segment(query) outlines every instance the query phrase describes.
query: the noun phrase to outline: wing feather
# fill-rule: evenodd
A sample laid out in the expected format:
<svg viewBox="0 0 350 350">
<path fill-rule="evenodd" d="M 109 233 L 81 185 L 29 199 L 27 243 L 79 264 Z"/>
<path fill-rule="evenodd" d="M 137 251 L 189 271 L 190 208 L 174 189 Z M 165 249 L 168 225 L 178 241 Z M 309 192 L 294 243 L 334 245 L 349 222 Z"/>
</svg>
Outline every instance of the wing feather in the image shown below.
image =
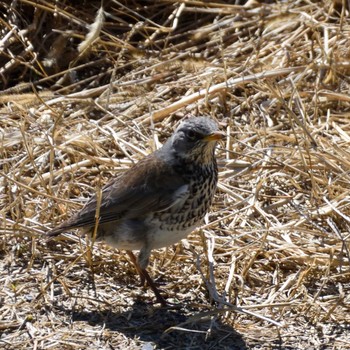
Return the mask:
<svg viewBox="0 0 350 350">
<path fill-rule="evenodd" d="M 100 214 L 99 223 L 101 224 L 119 220 L 122 218 L 130 218 L 146 216 L 149 212 L 156 212 L 165 210 L 173 206 L 185 201 L 189 194 L 188 185 L 180 174 L 176 173 L 171 166 L 153 153 L 153 154 L 141 160 L 135 165 L 127 171 L 118 177 L 113 179 L 104 186 L 102 190 L 102 195 L 99 213 Z M 69 229 L 80 227 L 91 227 L 95 225 L 95 216 L 97 204 L 97 198 L 95 194 L 86 204 L 81 211 L 76 214 L 70 219 L 48 233 L 49 236 L 55 236 Z"/>
</svg>

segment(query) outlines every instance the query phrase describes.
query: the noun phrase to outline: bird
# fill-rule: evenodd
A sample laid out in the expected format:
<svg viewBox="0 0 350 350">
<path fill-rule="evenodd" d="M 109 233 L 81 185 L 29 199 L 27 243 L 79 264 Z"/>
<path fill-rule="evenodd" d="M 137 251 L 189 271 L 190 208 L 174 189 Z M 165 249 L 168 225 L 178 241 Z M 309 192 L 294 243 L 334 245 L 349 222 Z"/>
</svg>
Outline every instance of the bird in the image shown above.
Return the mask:
<svg viewBox="0 0 350 350">
<path fill-rule="evenodd" d="M 162 147 L 142 159 L 120 175 L 112 178 L 101 190 L 100 195 L 95 194 L 87 202 L 83 208 L 58 226 L 45 233 L 49 237 L 54 237 L 73 229 L 81 229 L 83 233 L 94 234 L 96 241 L 103 241 L 108 245 L 126 251 L 140 276 L 142 283 L 146 282 L 153 291 L 157 301 L 164 306 L 166 302 L 146 270 L 152 250 L 172 245 L 183 239 L 196 228 L 200 225 L 209 209 L 216 191 L 218 179 L 218 171 L 215 153 L 217 142 L 224 138 L 225 134 L 219 130 L 218 125 L 212 118 L 205 116 L 191 116 L 182 121 L 171 136 L 167 140 Z M 133 254 L 134 250 L 139 251 L 138 258 Z"/>
</svg>

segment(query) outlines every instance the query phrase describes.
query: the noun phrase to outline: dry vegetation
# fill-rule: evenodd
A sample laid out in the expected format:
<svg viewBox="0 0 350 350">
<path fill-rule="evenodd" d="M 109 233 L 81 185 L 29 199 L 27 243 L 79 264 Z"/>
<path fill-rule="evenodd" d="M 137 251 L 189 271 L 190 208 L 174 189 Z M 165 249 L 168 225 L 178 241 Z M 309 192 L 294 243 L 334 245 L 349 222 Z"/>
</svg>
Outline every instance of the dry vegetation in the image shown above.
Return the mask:
<svg viewBox="0 0 350 350">
<path fill-rule="evenodd" d="M 350 349 L 350 269 L 349 238 L 350 216 L 350 20 L 347 1 L 283 1 L 272 3 L 251 1 L 244 6 L 212 1 L 105 1 L 103 14 L 98 1 L 19 1 L 1 2 L 0 77 L 0 211 L 1 215 L 0 268 L 0 349 Z M 139 279 L 125 254 L 100 244 L 92 247 L 74 232 L 49 242 L 42 234 L 66 218 L 111 177 L 123 171 L 166 139 L 178 121 L 188 114 L 213 116 L 227 133 L 227 141 L 219 148 L 220 178 L 219 189 L 206 224 L 181 244 L 154 252 L 149 270 L 168 297 L 178 307 L 166 309 L 152 304 L 153 294 L 139 285 Z"/>
</svg>

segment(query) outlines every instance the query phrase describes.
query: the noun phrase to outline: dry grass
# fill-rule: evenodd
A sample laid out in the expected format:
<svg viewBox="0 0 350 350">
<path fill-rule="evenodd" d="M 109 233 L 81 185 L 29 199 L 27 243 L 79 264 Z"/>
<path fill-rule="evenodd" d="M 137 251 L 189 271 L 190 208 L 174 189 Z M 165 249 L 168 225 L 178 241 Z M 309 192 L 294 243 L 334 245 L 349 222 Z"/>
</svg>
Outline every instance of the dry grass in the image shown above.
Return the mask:
<svg viewBox="0 0 350 350">
<path fill-rule="evenodd" d="M 8 14 L 1 19 L 0 68 L 2 83 L 0 115 L 0 204 L 1 222 L 0 347 L 6 349 L 324 349 L 350 349 L 350 268 L 349 237 L 350 215 L 350 79 L 350 24 L 346 1 L 287 1 L 270 4 L 250 2 L 252 7 L 200 1 L 109 1 L 105 3 L 106 16 L 96 16 L 100 2 L 65 2 L 18 0 L 12 8 L 0 1 L 1 12 Z M 209 115 L 218 120 L 229 137 L 218 151 L 221 172 L 218 192 L 206 225 L 178 246 L 154 252 L 149 270 L 178 309 L 163 309 L 151 305 L 153 294 L 138 286 L 138 279 L 125 254 L 103 245 L 92 247 L 73 232 L 49 242 L 41 234 L 66 218 L 113 175 L 121 172 L 160 144 L 171 133 L 176 122 L 186 114 Z"/>
</svg>

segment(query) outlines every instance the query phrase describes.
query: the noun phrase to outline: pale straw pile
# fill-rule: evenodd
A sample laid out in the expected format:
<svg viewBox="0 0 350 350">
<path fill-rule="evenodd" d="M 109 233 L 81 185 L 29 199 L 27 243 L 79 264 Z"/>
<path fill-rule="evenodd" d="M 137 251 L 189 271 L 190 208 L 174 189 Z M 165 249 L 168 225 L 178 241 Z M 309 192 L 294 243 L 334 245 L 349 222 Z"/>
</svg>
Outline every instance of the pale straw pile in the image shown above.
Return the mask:
<svg viewBox="0 0 350 350">
<path fill-rule="evenodd" d="M 347 1 L 279 1 L 274 4 L 250 1 L 245 6 L 203 1 L 107 1 L 102 12 L 98 1 L 66 2 L 20 0 L 12 3 L 0 2 L 4 16 L 1 21 L 0 54 L 1 91 L 0 96 L 0 208 L 1 218 L 0 349 L 350 349 L 350 270 L 349 237 L 350 215 L 350 20 Z M 138 276 L 124 253 L 100 244 L 93 247 L 73 231 L 56 240 L 47 241 L 42 234 L 61 222 L 82 206 L 85 200 L 108 180 L 157 147 L 170 135 L 177 122 L 187 114 L 208 115 L 218 120 L 228 139 L 219 148 L 220 182 L 214 205 L 205 225 L 181 244 L 153 253 L 149 271 L 177 309 L 162 309 L 151 305 L 153 293 L 139 286 Z"/>
</svg>

